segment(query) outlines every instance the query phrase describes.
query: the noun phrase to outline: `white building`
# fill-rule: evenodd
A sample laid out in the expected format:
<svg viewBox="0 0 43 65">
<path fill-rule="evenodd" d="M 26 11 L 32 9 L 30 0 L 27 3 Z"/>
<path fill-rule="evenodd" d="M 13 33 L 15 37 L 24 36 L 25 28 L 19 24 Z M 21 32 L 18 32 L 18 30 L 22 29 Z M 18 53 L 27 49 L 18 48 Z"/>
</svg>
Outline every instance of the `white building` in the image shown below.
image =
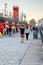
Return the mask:
<svg viewBox="0 0 43 65">
<path fill-rule="evenodd" d="M 38 26 L 43 26 L 43 18 L 39 20 L 38 21 Z"/>
</svg>

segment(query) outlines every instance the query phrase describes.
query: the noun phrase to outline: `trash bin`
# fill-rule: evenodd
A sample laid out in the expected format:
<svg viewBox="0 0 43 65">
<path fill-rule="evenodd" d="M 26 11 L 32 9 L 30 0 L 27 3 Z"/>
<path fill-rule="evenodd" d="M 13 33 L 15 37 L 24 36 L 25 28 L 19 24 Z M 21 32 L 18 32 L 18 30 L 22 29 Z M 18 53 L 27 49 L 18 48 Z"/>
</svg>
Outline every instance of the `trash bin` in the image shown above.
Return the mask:
<svg viewBox="0 0 43 65">
<path fill-rule="evenodd" d="M 33 33 L 33 39 L 38 39 L 38 33 L 39 32 L 35 31 Z"/>
</svg>

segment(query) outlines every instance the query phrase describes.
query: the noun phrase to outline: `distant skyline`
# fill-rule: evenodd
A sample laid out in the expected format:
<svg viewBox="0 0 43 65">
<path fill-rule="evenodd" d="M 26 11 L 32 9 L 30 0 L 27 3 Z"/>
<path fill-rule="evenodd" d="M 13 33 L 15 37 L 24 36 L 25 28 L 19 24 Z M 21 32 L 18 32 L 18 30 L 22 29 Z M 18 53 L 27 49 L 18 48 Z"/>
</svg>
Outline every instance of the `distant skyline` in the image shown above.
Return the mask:
<svg viewBox="0 0 43 65">
<path fill-rule="evenodd" d="M 43 18 L 43 0 L 0 0 L 0 12 L 3 12 L 5 7 L 5 3 L 7 3 L 7 10 L 10 11 L 12 10 L 13 6 L 17 5 L 19 8 L 20 12 L 22 12 L 22 11 L 26 14 L 27 18 L 28 21 L 29 19 L 29 21 L 34 18 L 36 21 L 39 19 Z"/>
</svg>

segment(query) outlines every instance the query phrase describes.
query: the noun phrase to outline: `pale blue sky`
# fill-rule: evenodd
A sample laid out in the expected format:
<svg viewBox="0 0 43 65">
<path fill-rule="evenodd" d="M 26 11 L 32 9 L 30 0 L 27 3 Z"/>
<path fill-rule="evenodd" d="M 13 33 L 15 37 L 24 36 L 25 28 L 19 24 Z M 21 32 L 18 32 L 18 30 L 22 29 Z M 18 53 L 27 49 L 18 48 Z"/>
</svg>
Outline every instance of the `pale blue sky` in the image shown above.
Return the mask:
<svg viewBox="0 0 43 65">
<path fill-rule="evenodd" d="M 22 10 L 25 14 L 26 12 L 27 20 L 29 20 L 33 18 L 36 20 L 41 19 L 39 18 L 43 18 L 43 0 L 0 0 L 0 12 L 4 10 L 4 4 L 7 3 L 7 8 L 8 6 L 7 10 L 10 11 L 11 11 L 11 10 L 14 5 L 18 5 L 20 9 L 19 9 L 21 13 Z"/>
</svg>

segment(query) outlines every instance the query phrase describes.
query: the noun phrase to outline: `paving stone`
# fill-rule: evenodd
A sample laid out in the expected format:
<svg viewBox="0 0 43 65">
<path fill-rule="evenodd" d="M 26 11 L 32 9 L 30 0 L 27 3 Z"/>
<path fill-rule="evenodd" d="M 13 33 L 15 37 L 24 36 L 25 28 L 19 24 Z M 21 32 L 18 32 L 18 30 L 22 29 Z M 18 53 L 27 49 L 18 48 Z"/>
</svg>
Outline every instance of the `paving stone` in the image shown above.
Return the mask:
<svg viewBox="0 0 43 65">
<path fill-rule="evenodd" d="M 19 34 L 15 35 L 15 37 L 9 37 L 11 38 L 7 37 L 0 38 L 0 65 L 19 65 L 26 52 L 32 41 L 31 35 L 30 37 L 29 35 L 29 40 L 28 41 L 24 39 L 24 43 L 21 43 L 20 41 L 20 37 L 17 35 Z"/>
</svg>

